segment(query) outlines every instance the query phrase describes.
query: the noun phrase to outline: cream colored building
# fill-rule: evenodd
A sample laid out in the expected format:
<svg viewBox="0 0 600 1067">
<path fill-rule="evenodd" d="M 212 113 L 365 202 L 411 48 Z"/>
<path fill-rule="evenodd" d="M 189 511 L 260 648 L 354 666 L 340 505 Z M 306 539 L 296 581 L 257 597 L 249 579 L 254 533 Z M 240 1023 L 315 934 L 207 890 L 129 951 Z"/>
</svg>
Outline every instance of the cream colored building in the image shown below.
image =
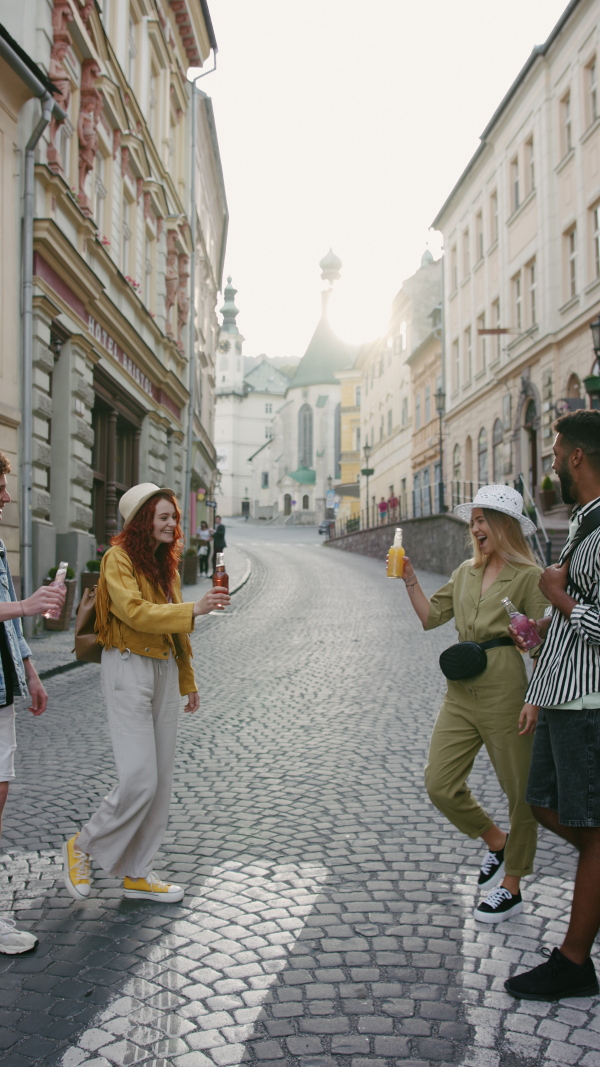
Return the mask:
<svg viewBox="0 0 600 1067">
<path fill-rule="evenodd" d="M 67 558 L 76 571 L 119 527 L 118 499 L 133 482 L 146 480 L 172 486 L 181 498 L 185 492 L 185 457 L 190 339 L 190 257 L 196 248 L 195 332 L 198 360 L 195 424 L 194 485 L 210 486 L 216 466 L 212 437 L 212 398 L 217 328 L 215 306 L 226 236 L 227 212 L 212 113 L 205 97 L 198 108 L 197 213 L 190 221 L 191 132 L 189 67 L 201 67 L 217 46 L 205 0 L 53 0 L 0 0 L 0 21 L 49 76 L 68 119 L 62 124 L 51 121 L 36 149 L 33 290 L 33 392 L 31 510 L 33 522 L 33 580 L 37 584 L 58 558 Z M 15 136 L 20 185 L 23 146 L 33 125 L 34 104 L 22 107 Z"/>
<path fill-rule="evenodd" d="M 480 146 L 432 224 L 444 236 L 446 446 L 455 499 L 470 494 L 476 482 L 512 482 L 521 472 L 527 489 L 535 499 L 543 474 L 551 470 L 552 422 L 560 410 L 585 404 L 583 381 L 594 361 L 589 325 L 600 309 L 600 112 L 598 81 L 600 70 L 600 1 L 578 0 L 571 2 L 546 42 L 534 50 L 482 133 Z M 480 331 L 492 328 L 507 331 L 492 336 Z"/>
<path fill-rule="evenodd" d="M 361 463 L 365 469 L 364 444 L 371 445 L 369 468 L 375 472 L 369 479 L 369 498 L 367 506 L 367 478 L 361 476 L 361 508 L 364 520 L 376 521 L 379 501 L 397 497 L 404 515 L 413 511 L 413 489 L 417 489 L 420 501 L 422 485 L 433 486 L 436 479 L 435 461 L 427 462 L 421 456 L 419 469 L 413 469 L 413 433 L 427 423 L 428 435 L 431 411 L 435 409 L 429 379 L 415 391 L 412 382 L 410 358 L 430 337 L 433 327 L 431 315 L 441 299 L 441 261 L 434 261 L 430 252 L 426 250 L 418 271 L 404 282 L 394 300 L 388 330 L 385 336 L 361 350 L 356 365 L 361 371 Z"/>
</svg>

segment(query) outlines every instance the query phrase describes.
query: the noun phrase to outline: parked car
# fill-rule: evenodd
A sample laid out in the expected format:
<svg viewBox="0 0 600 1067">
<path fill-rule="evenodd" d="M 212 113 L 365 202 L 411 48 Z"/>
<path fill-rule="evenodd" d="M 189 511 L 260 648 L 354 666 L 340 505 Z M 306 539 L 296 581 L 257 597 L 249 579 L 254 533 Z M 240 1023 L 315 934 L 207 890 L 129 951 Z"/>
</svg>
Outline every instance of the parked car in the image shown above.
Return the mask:
<svg viewBox="0 0 600 1067">
<path fill-rule="evenodd" d="M 332 528 L 336 525 L 333 520 L 322 520 L 319 525 L 318 530 L 319 535 L 326 534 L 329 538 L 332 532 Z"/>
</svg>

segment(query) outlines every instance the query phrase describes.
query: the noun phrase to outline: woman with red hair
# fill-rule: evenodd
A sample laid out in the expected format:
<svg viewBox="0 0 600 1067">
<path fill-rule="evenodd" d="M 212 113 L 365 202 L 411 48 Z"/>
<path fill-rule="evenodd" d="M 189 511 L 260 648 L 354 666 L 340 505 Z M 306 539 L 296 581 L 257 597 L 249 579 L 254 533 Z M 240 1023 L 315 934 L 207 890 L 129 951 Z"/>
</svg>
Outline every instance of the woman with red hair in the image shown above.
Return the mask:
<svg viewBox="0 0 600 1067">
<path fill-rule="evenodd" d="M 75 900 L 88 898 L 91 886 L 90 856 L 107 872 L 124 879 L 124 897 L 168 901 L 182 900 L 184 888 L 161 880 L 151 867 L 164 835 L 169 812 L 180 694 L 188 697 L 184 712 L 197 712 L 200 703 L 191 662 L 191 648 L 188 635 L 194 628 L 194 618 L 227 605 L 230 597 L 220 589 L 212 589 L 197 603 L 182 603 L 178 566 L 181 550 L 180 512 L 172 490 L 146 482 L 126 491 L 118 506 L 125 524 L 102 559 L 96 602 L 98 643 L 102 645 L 101 678 L 118 778 L 117 784 L 82 830 L 63 845 L 65 887 Z"/>
</svg>

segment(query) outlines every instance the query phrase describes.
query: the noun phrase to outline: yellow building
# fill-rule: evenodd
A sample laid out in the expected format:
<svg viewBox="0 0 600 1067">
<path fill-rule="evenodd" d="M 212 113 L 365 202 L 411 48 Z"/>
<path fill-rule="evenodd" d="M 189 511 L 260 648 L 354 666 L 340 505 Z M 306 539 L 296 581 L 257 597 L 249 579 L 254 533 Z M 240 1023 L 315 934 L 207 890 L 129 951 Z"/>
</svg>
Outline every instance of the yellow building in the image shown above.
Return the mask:
<svg viewBox="0 0 600 1067">
<path fill-rule="evenodd" d="M 349 520 L 355 519 L 360 513 L 360 472 L 362 464 L 361 455 L 361 427 L 360 408 L 362 371 L 355 366 L 349 370 L 338 372 L 336 376 L 341 383 L 340 410 L 340 479 L 334 486 L 335 492 L 340 499 L 339 508 L 336 518 L 344 530 Z"/>
</svg>

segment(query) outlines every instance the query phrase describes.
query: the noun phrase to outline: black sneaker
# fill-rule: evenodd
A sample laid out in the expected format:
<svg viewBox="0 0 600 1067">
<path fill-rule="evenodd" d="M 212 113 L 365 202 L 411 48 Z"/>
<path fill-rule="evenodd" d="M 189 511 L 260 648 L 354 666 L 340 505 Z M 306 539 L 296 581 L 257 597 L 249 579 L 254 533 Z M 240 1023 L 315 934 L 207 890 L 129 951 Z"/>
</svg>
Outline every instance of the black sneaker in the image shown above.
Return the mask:
<svg viewBox="0 0 600 1067">
<path fill-rule="evenodd" d="M 523 908 L 522 898 L 520 892 L 514 896 L 506 887 L 501 886 L 494 889 L 487 897 L 474 911 L 475 919 L 482 922 L 495 923 L 509 919 L 522 912 Z"/>
<path fill-rule="evenodd" d="M 548 961 L 528 971 L 510 978 L 504 983 L 505 990 L 513 997 L 530 1000 L 553 1002 L 564 998 L 592 996 L 598 994 L 599 987 L 594 966 L 590 957 L 583 965 L 576 964 L 563 955 L 557 947 L 550 953 L 547 948 L 540 951 L 549 957 Z"/>
<path fill-rule="evenodd" d="M 481 865 L 478 881 L 478 887 L 485 889 L 490 889 L 495 887 L 503 880 L 505 873 L 504 853 L 508 839 L 507 835 L 504 847 L 500 850 L 495 852 L 488 850 L 485 855 Z"/>
</svg>

